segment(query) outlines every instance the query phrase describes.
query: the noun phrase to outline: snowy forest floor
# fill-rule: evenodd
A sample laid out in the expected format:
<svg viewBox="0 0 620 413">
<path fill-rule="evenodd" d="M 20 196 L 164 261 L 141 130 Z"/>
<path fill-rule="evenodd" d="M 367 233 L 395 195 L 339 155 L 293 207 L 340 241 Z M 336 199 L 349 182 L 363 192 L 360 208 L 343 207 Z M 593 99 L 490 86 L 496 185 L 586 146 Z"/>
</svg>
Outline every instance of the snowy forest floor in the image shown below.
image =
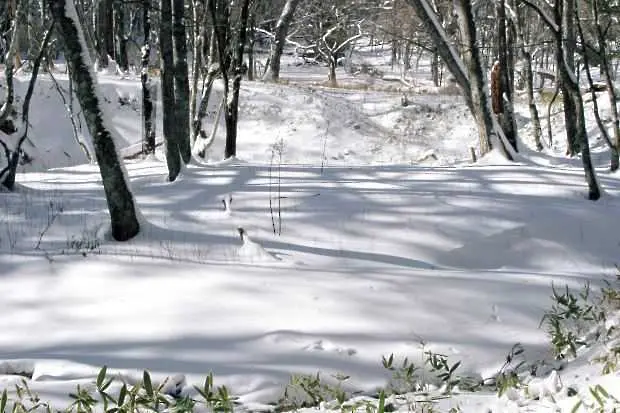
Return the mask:
<svg viewBox="0 0 620 413">
<path fill-rule="evenodd" d="M 587 201 L 580 160 L 563 158 L 561 115 L 554 110 L 555 146 L 539 154 L 530 150 L 526 110 L 519 109 L 523 145 L 521 162 L 508 164 L 493 153 L 476 164 L 470 164 L 470 147 L 476 147 L 477 134 L 461 98 L 440 93 L 409 94 L 410 106 L 400 106 L 401 92 L 325 88 L 307 81 L 294 85 L 292 73 L 289 86 L 244 82 L 236 162 L 216 163 L 223 152 L 223 127 L 204 164 L 189 164 L 178 181 L 168 184 L 163 156 L 126 161 L 136 201 L 145 219 L 140 236 L 127 243 L 115 243 L 107 235 L 108 216 L 97 166 L 85 163 L 54 85 L 42 75 L 33 104 L 32 142 L 24 148 L 34 160 L 21 168 L 15 193 L 0 193 L 0 387 L 12 387 L 26 371 L 30 387 L 58 405 L 68 405 L 68 394 L 78 384 L 91 385 L 101 365 L 137 382 L 146 368 L 157 378 L 183 373 L 185 393 L 212 371 L 218 385 L 225 385 L 241 399 L 239 409 L 260 410 L 281 398 L 292 373 L 348 374 L 347 390 L 374 394 L 390 380 L 390 373 L 381 364 L 382 356 L 407 357 L 426 372 L 424 350 L 447 355 L 451 363 L 462 361 L 459 373 L 485 379 L 498 371 L 515 343 L 522 343 L 527 360 L 552 360 L 549 339 L 539 321 L 552 304 L 551 285 L 581 289 L 587 281 L 596 288 L 613 279 L 620 259 L 619 176 L 605 171 L 608 155 L 597 134 L 589 106 L 588 118 L 595 161 L 605 194 L 598 203 Z M 434 408 L 446 412 L 457 406 L 464 412 L 502 411 L 570 411 L 580 395 L 565 394 L 570 385 L 586 395 L 590 386 L 600 382 L 620 400 L 620 379 L 617 374 L 604 375 L 583 356 L 562 368 L 562 386 L 539 397 L 499 397 L 489 392 L 465 393 L 437 401 Z M 101 75 L 102 90 L 127 155 L 141 146 L 137 79 Z M 212 124 L 219 101 L 215 93 L 206 124 Z M 244 227 L 253 242 L 242 245 L 236 228 Z M 232 212 L 223 212 L 221 200 L 231 194 Z M 398 410 L 420 411 L 403 401 Z M 26 86 L 26 76 L 19 78 L 18 93 Z M 57 74 L 60 84 L 68 87 L 67 77 Z"/>
</svg>

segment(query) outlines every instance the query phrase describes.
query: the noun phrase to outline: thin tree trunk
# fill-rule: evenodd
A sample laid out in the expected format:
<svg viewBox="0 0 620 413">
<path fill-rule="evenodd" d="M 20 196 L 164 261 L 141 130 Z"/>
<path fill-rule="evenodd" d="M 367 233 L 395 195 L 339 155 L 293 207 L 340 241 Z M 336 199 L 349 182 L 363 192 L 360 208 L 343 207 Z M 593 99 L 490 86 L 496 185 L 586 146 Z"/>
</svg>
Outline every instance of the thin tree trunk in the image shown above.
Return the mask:
<svg viewBox="0 0 620 413">
<path fill-rule="evenodd" d="M 163 132 L 165 143 L 165 147 L 166 159 L 169 173 L 168 177 L 169 181 L 174 181 L 177 177 L 181 170 L 181 160 L 179 146 L 177 139 L 178 134 L 175 132 L 176 124 L 175 96 L 174 85 L 175 81 L 174 70 L 174 56 L 172 36 L 172 9 L 170 0 L 161 0 L 160 5 L 160 34 L 159 38 L 161 61 L 161 82 L 163 114 Z"/>
<path fill-rule="evenodd" d="M 79 23 L 73 0 L 47 0 L 63 41 L 67 62 L 70 67 L 70 73 L 77 87 L 76 91 L 89 131 L 94 143 L 95 152 L 101 175 L 111 220 L 112 235 L 116 241 L 126 241 L 138 234 L 140 228 L 137 216 L 136 206 L 128 185 L 126 173 L 120 159 L 108 124 L 101 111 L 101 103 L 98 97 L 96 80 L 91 71 L 92 65 L 86 49 L 86 44 L 83 32 Z"/>
<path fill-rule="evenodd" d="M 505 0 L 498 0 L 496 8 L 498 21 L 498 40 L 499 58 L 501 95 L 501 111 L 498 115 L 498 120 L 508 141 L 516 152 L 518 151 L 517 142 L 517 127 L 514 115 L 513 100 L 513 86 L 512 81 L 513 77 L 512 73 L 514 68 L 510 66 L 509 51 L 515 44 L 508 44 L 508 38 L 506 20 Z"/>
<path fill-rule="evenodd" d="M 149 78 L 149 74 L 150 52 L 151 48 L 150 44 L 151 18 L 151 0 L 142 0 L 143 24 L 144 45 L 143 46 L 141 60 L 141 76 L 143 120 L 143 130 L 144 154 L 154 154 L 155 150 L 155 128 L 153 122 L 153 103 L 151 95 L 151 86 Z"/>
<path fill-rule="evenodd" d="M 283 52 L 287 34 L 296 9 L 301 0 L 287 0 L 277 23 L 275 31 L 275 38 L 272 44 L 269 67 L 264 76 L 265 80 L 270 77 L 273 82 L 279 81 L 280 73 L 281 56 Z"/>
<path fill-rule="evenodd" d="M 13 150 L 6 168 L 6 175 L 2 181 L 2 185 L 11 191 L 14 188 L 17 170 L 21 153 L 21 148 L 24 142 L 28 138 L 29 120 L 29 114 L 30 104 L 41 63 L 43 59 L 53 31 L 53 23 L 45 33 L 43 41 L 39 47 L 39 51 L 34 61 L 30 80 L 26 95 L 22 107 L 21 126 L 20 131 L 21 135 L 18 140 L 17 144 Z M 0 178 L 4 175 L 5 171 L 0 171 Z"/>
<path fill-rule="evenodd" d="M 128 69 L 127 42 L 125 32 L 125 15 L 124 4 L 121 2 L 114 2 L 114 28 L 116 41 L 115 52 L 115 59 L 120 69 L 125 73 Z"/>
<path fill-rule="evenodd" d="M 219 66 L 217 65 L 216 48 L 215 46 L 216 42 L 215 33 L 213 32 L 210 39 L 208 71 L 203 82 L 203 88 L 197 112 L 193 120 L 193 133 L 197 140 L 199 137 L 203 139 L 207 139 L 207 136 L 202 127 L 202 122 L 206 114 L 213 84 L 220 70 Z M 201 149 L 197 155 L 203 159 L 205 155 L 205 151 Z"/>
<path fill-rule="evenodd" d="M 464 42 L 463 54 L 463 58 L 467 67 L 471 89 L 472 102 L 474 107 L 474 116 L 478 125 L 480 148 L 481 155 L 484 155 L 492 149 L 491 134 L 494 133 L 493 128 L 493 121 L 488 100 L 488 95 L 486 91 L 486 82 L 484 78 L 480 60 L 479 50 L 476 43 L 476 32 L 473 19 L 470 0 L 455 0 L 455 6 L 463 44 Z"/>
<path fill-rule="evenodd" d="M 606 41 L 602 27 L 601 27 L 598 8 L 598 0 L 592 0 L 593 11 L 601 59 L 602 74 L 604 73 L 611 110 L 612 122 L 612 126 L 615 141 L 613 147 L 616 148 L 616 153 L 612 155 L 612 160 L 617 158 L 620 147 L 620 119 L 618 110 L 616 93 L 611 69 L 606 49 Z M 618 170 L 618 165 L 612 162 L 611 169 L 613 171 Z"/>
<path fill-rule="evenodd" d="M 610 165 L 610 171 L 617 171 L 620 163 L 619 154 L 619 148 L 613 143 L 603 122 L 600 116 L 597 96 L 593 79 L 591 73 L 587 47 L 585 41 L 583 30 L 580 20 L 577 17 L 576 22 L 581 44 L 583 55 L 583 63 L 590 89 L 593 105 L 593 110 L 596 122 L 602 136 L 610 149 L 611 154 Z"/>
<path fill-rule="evenodd" d="M 172 0 L 173 4 L 173 18 L 174 76 L 175 120 L 176 124 L 174 130 L 181 157 L 184 163 L 189 163 L 191 159 L 189 103 L 190 95 L 187 56 L 187 44 L 184 14 L 184 0 Z"/>
<path fill-rule="evenodd" d="M 562 49 L 563 53 L 556 55 L 556 63 L 558 66 L 564 63 L 573 74 L 575 71 L 575 59 L 574 59 L 576 40 L 574 22 L 575 4 L 574 0 L 556 0 L 561 2 L 562 36 L 563 40 L 562 45 Z M 574 99 L 569 96 L 571 93 L 568 86 L 562 83 L 563 107 L 565 117 L 567 144 L 567 154 L 573 156 L 581 152 L 581 146 L 582 142 L 578 139 L 579 133 L 575 128 L 577 123 L 572 119 L 579 110 L 575 105 Z M 558 56 L 563 59 L 558 61 Z"/>
<path fill-rule="evenodd" d="M 226 103 L 225 119 L 227 128 L 227 134 L 225 150 L 225 159 L 236 156 L 237 131 L 239 98 L 243 69 L 243 54 L 246 41 L 247 27 L 249 15 L 249 6 L 250 0 L 243 0 L 241 7 L 241 11 L 239 20 L 238 35 L 234 57 L 232 64 L 233 73 L 232 86 L 232 95 Z"/>
</svg>

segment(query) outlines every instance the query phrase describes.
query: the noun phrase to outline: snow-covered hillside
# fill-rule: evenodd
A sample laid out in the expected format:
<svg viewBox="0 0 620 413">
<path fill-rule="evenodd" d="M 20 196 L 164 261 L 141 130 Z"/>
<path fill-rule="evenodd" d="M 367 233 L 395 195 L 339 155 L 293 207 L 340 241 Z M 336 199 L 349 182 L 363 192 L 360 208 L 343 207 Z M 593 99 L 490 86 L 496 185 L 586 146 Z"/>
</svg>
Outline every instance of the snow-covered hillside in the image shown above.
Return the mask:
<svg viewBox="0 0 620 413">
<path fill-rule="evenodd" d="M 16 193 L 0 193 L 0 389 L 18 383 L 26 373 L 30 388 L 61 406 L 77 384 L 91 386 L 102 364 L 131 382 L 138 382 L 145 368 L 157 379 L 182 373 L 183 393 L 194 394 L 193 388 L 212 370 L 217 381 L 240 397 L 240 409 L 265 409 L 281 397 L 291 374 L 320 372 L 328 381 L 333 373 L 350 375 L 346 389 L 373 395 L 389 381 L 390 374 L 381 364 L 382 356 L 405 357 L 424 368 L 424 351 L 445 354 L 452 363 L 461 361 L 460 374 L 485 379 L 499 371 L 514 343 L 522 343 L 527 360 L 552 360 L 548 336 L 538 325 L 550 305 L 551 284 L 581 289 L 586 281 L 597 287 L 614 277 L 620 254 L 620 224 L 615 217 L 620 206 L 618 176 L 604 171 L 608 156 L 591 129 L 604 197 L 596 203 L 587 201 L 580 161 L 561 158 L 561 147 L 538 154 L 525 147 L 521 162 L 512 165 L 492 156 L 470 165 L 470 147 L 476 147 L 477 135 L 461 98 L 440 93 L 408 94 L 409 106 L 401 106 L 402 91 L 329 89 L 292 73 L 290 84 L 243 83 L 237 162 L 190 164 L 175 183 L 167 183 L 164 156 L 126 161 L 137 203 L 145 219 L 140 235 L 128 243 L 115 243 L 107 235 L 107 212 L 97 165 L 86 164 L 54 85 L 43 76 L 33 104 L 32 144 L 25 149 L 35 159 L 21 169 Z M 434 406 L 444 413 L 457 406 L 464 412 L 567 411 L 598 382 L 620 400 L 620 378 L 589 364 L 586 352 L 554 374 L 549 367 L 529 384 L 543 392 L 539 395 L 510 393 L 500 398 L 487 391 L 438 399 Z M 140 148 L 139 92 L 137 80 L 102 76 L 100 80 L 127 155 Z M 206 161 L 221 159 L 224 132 L 222 127 Z M 414 411 L 411 400 L 389 399 L 398 410 Z M 219 101 L 216 89 L 208 120 L 212 123 Z M 527 112 L 520 107 L 521 124 L 527 126 Z M 232 198 L 231 208 L 225 211 L 221 201 Z M 67 78 L 57 74 L 60 84 L 67 88 Z M 250 238 L 241 241 L 240 226 Z M 526 126 L 521 140 L 529 145 Z"/>
</svg>

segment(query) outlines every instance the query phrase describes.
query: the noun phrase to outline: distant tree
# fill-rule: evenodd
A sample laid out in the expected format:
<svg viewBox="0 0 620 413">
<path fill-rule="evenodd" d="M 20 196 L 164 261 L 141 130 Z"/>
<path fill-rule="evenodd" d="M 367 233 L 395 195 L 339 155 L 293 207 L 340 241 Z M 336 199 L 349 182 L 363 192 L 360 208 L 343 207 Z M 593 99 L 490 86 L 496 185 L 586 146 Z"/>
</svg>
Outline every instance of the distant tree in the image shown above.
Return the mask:
<svg viewBox="0 0 620 413">
<path fill-rule="evenodd" d="M 91 70 L 92 64 L 86 49 L 86 42 L 73 0 L 47 0 L 59 34 L 64 46 L 64 52 L 72 79 L 76 86 L 76 94 L 82 108 L 88 129 L 93 139 L 96 157 L 101 174 L 108 207 L 111 219 L 112 236 L 118 241 L 125 241 L 134 237 L 140 230 L 135 203 L 113 138 L 111 126 L 103 115 L 97 91 L 98 86 Z"/>
<path fill-rule="evenodd" d="M 181 170 L 181 156 L 178 138 L 179 134 L 175 132 L 177 112 L 175 108 L 175 86 L 174 63 L 173 31 L 172 28 L 172 5 L 170 0 L 161 0 L 160 7 L 159 40 L 161 67 L 160 73 L 161 79 L 161 89 L 163 113 L 163 133 L 165 145 L 165 151 L 168 170 L 168 177 L 169 181 L 175 181 Z"/>
<path fill-rule="evenodd" d="M 280 74 L 281 57 L 285 46 L 286 38 L 288 32 L 296 10 L 301 0 L 286 0 L 284 7 L 283 7 L 275 28 L 274 38 L 271 45 L 271 54 L 268 68 L 264 74 L 264 78 L 276 82 L 279 80 Z"/>
<path fill-rule="evenodd" d="M 216 42 L 219 65 L 224 85 L 225 117 L 226 131 L 225 158 L 236 157 L 238 110 L 241 81 L 245 70 L 243 62 L 244 49 L 246 45 L 250 0 L 244 0 L 235 5 L 238 19 L 232 19 L 231 3 L 226 0 L 208 0 L 207 5 L 214 27 L 214 34 Z"/>
<path fill-rule="evenodd" d="M 439 22 L 433 9 L 427 0 L 406 0 L 414 9 L 424 28 L 436 47 L 438 53 L 441 57 L 463 92 L 466 103 L 478 125 L 480 153 L 485 154 L 491 150 L 495 143 L 508 159 L 512 159 L 512 155 L 500 127 L 494 119 L 489 100 L 486 78 L 482 69 L 476 37 L 476 30 L 470 0 L 455 0 L 454 5 L 463 46 L 461 58 L 459 53 L 450 40 L 444 28 Z"/>
<path fill-rule="evenodd" d="M 567 12 L 565 0 L 555 0 L 552 8 L 545 3 L 539 3 L 534 0 L 522 0 L 539 14 L 542 20 L 553 34 L 554 38 L 557 68 L 563 89 L 565 105 L 568 100 L 573 112 L 567 113 L 565 109 L 565 122 L 567 130 L 575 131 L 573 138 L 579 145 L 585 176 L 589 191 L 588 196 L 589 200 L 598 200 L 601 194 L 600 189 L 590 155 L 589 141 L 585 121 L 584 106 L 578 79 L 571 69 L 569 55 L 565 49 L 565 41 L 564 37 L 567 30 L 564 25 L 573 23 L 562 14 Z M 574 8 L 568 8 L 574 13 Z"/>
</svg>

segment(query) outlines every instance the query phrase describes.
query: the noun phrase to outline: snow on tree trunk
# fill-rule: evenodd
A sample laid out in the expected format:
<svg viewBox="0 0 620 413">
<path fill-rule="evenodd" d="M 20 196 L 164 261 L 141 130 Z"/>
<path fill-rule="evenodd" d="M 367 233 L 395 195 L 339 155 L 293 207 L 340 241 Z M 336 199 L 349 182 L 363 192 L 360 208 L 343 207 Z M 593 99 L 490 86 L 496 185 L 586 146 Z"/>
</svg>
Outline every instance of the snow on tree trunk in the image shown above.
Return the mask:
<svg viewBox="0 0 620 413">
<path fill-rule="evenodd" d="M 296 9 L 300 2 L 300 0 L 287 0 L 283 8 L 276 26 L 275 33 L 275 37 L 271 47 L 271 58 L 268 70 L 265 74 L 265 80 L 269 77 L 274 82 L 279 81 L 281 59 L 286 39 L 286 37 Z"/>
<path fill-rule="evenodd" d="M 141 59 L 141 76 L 142 98 L 142 109 L 144 153 L 152 155 L 155 151 L 155 130 L 153 122 L 153 101 L 152 101 L 148 69 L 149 69 L 150 55 L 151 8 L 151 0 L 142 0 L 143 25 L 144 45 L 143 44 Z"/>
<path fill-rule="evenodd" d="M 515 44 L 508 44 L 508 36 L 506 24 L 506 9 L 505 0 L 499 0 L 496 4 L 498 23 L 498 36 L 500 87 L 501 93 L 500 98 L 501 106 L 501 110 L 498 116 L 498 120 L 508 141 L 515 151 L 518 151 L 517 142 L 517 127 L 514 115 L 513 100 L 513 92 L 512 75 L 513 69 L 510 65 L 509 51 Z"/>
<path fill-rule="evenodd" d="M 227 135 L 225 149 L 225 159 L 236 156 L 237 131 L 239 99 L 240 89 L 243 71 L 243 56 L 246 40 L 250 0 L 243 0 L 239 21 L 238 36 L 232 64 L 233 74 L 231 93 L 226 102 L 225 121 L 227 129 Z"/>
<path fill-rule="evenodd" d="M 462 41 L 464 45 L 462 53 L 468 71 L 474 118 L 478 126 L 480 150 L 481 154 L 485 154 L 492 149 L 491 135 L 493 133 L 493 121 L 487 94 L 485 88 L 486 82 L 482 70 L 479 52 L 476 41 L 476 32 L 473 19 L 470 0 L 455 0 L 455 7 Z"/>
<path fill-rule="evenodd" d="M 161 61 L 161 81 L 163 116 L 163 132 L 165 144 L 165 151 L 168 170 L 168 178 L 171 182 L 175 180 L 181 171 L 181 159 L 177 137 L 178 136 L 175 132 L 176 124 L 175 95 L 174 84 L 175 80 L 174 73 L 174 56 L 172 34 L 172 9 L 170 0 L 161 0 L 160 5 L 160 34 L 159 38 Z"/>
<path fill-rule="evenodd" d="M 190 94 L 187 55 L 187 44 L 184 15 L 184 0 L 172 0 L 173 10 L 173 36 L 174 80 L 175 120 L 176 124 L 173 131 L 176 135 L 175 140 L 177 143 L 181 157 L 184 163 L 189 163 L 191 158 L 189 104 Z"/>
<path fill-rule="evenodd" d="M 556 54 L 556 61 L 558 65 L 563 64 L 567 65 L 568 69 L 574 73 L 575 69 L 575 59 L 574 59 L 576 39 L 574 23 L 575 4 L 574 0 L 556 0 L 561 7 L 561 24 L 563 41 L 562 42 L 562 54 Z M 568 89 L 571 87 L 562 83 L 563 107 L 565 118 L 568 155 L 574 156 L 582 151 L 581 142 L 578 138 L 580 132 L 575 129 L 576 122 L 573 118 L 580 108 L 574 106 L 574 100 L 568 97 L 572 93 Z"/>
<path fill-rule="evenodd" d="M 47 0 L 53 16 L 59 33 L 63 41 L 65 57 L 70 68 L 70 72 L 76 87 L 75 91 L 83 111 L 88 129 L 93 139 L 96 157 L 101 174 L 111 220 L 112 236 L 118 241 L 126 241 L 138 234 L 140 228 L 137 216 L 137 211 L 132 194 L 128 185 L 126 173 L 119 157 L 111 131 L 102 111 L 98 93 L 96 79 L 91 71 L 92 66 L 73 0 Z"/>
</svg>

